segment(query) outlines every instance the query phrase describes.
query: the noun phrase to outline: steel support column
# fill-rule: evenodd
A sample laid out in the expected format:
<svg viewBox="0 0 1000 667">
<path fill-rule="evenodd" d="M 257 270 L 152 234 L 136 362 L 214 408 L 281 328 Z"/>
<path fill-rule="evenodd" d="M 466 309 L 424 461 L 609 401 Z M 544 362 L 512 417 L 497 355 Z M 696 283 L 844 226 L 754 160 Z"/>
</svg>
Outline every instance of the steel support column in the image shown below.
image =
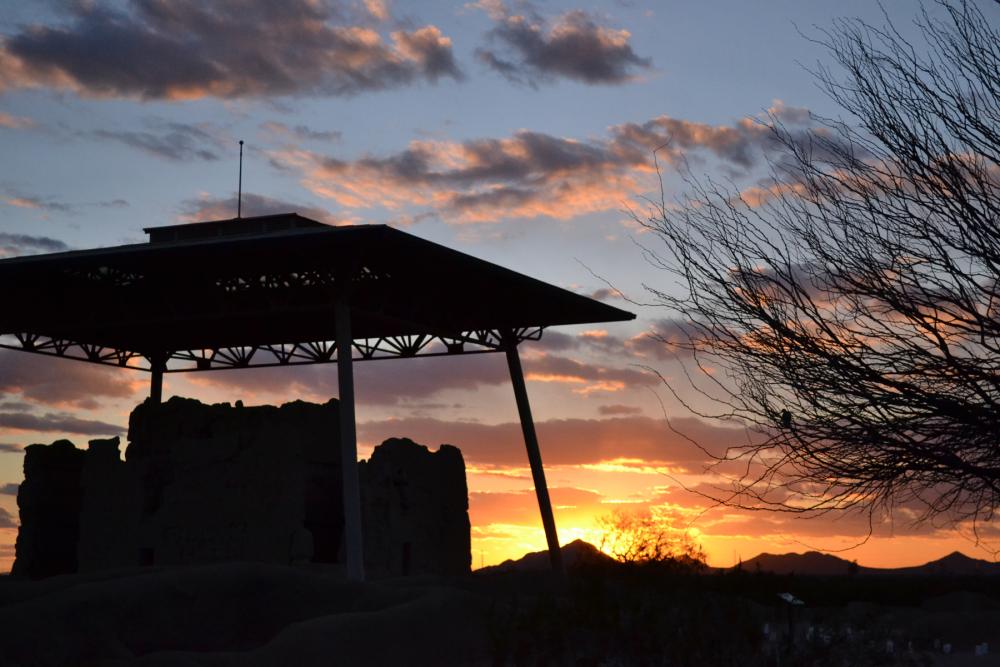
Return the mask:
<svg viewBox="0 0 1000 667">
<path fill-rule="evenodd" d="M 507 341 L 505 350 L 530 466 L 543 525 L 546 537 L 552 569 L 559 575 L 564 575 L 564 570 L 555 522 L 546 482 L 535 428 L 531 412 L 516 341 Z"/>
<path fill-rule="evenodd" d="M 335 313 L 339 399 L 340 439 L 344 517 L 344 531 L 347 577 L 353 581 L 365 581 L 362 537 L 360 489 L 358 472 L 352 351 L 352 339 L 349 304 L 342 299 L 336 303 Z"/>
<path fill-rule="evenodd" d="M 163 376 L 166 365 L 162 355 L 153 355 L 150 361 L 151 365 L 150 398 L 152 402 L 157 404 L 162 402 L 162 396 Z"/>
</svg>

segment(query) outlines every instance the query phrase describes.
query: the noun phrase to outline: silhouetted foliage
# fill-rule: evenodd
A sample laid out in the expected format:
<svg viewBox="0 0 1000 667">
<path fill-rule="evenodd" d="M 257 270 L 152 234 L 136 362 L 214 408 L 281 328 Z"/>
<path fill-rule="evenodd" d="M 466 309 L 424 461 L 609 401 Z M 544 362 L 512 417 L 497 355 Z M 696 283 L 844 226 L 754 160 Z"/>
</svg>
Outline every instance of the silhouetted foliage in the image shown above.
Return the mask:
<svg viewBox="0 0 1000 667">
<path fill-rule="evenodd" d="M 665 251 L 650 250 L 651 258 L 678 279 L 680 291 L 650 290 L 685 323 L 686 341 L 664 340 L 690 356 L 689 380 L 715 408 L 699 409 L 707 401 L 686 402 L 698 415 L 740 420 L 757 434 L 719 458 L 742 461 L 734 488 L 718 495 L 721 502 L 807 513 L 853 508 L 876 512 L 907 504 L 919 519 L 988 521 L 1000 503 L 1000 149 L 1000 31 L 974 2 L 943 0 L 932 11 L 922 10 L 916 21 L 921 39 L 913 44 L 889 22 L 882 27 L 844 18 L 819 36 L 835 67 L 818 66 L 814 73 L 823 90 L 853 118 L 849 123 L 814 117 L 810 132 L 791 131 L 774 116 L 768 122 L 787 157 L 774 161 L 768 187 L 738 192 L 709 181 L 690 180 L 694 196 L 677 207 L 658 204 L 644 224 L 662 240 Z"/>
<path fill-rule="evenodd" d="M 685 568 L 698 569 L 704 567 L 706 558 L 703 550 L 689 531 L 675 529 L 662 519 L 648 512 L 640 513 L 616 509 L 611 514 L 598 518 L 603 531 L 600 548 L 620 562 L 628 564 L 669 563 Z"/>
</svg>

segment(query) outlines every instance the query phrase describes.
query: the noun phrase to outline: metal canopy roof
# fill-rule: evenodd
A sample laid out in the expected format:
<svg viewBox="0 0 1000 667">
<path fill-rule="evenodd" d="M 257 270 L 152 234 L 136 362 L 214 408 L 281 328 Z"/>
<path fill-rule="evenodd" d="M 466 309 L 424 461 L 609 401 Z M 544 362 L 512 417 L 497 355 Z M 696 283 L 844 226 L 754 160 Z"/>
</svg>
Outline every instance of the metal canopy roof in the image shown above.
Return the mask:
<svg viewBox="0 0 1000 667">
<path fill-rule="evenodd" d="M 333 227 L 293 214 L 148 228 L 149 243 L 0 260 L 0 282 L 5 300 L 0 315 L 0 347 L 149 370 L 154 359 L 162 360 L 168 372 L 336 361 L 334 305 L 339 301 L 349 305 L 355 359 L 497 351 L 525 339 L 537 338 L 547 326 L 632 320 L 632 314 L 384 225 Z"/>
</svg>

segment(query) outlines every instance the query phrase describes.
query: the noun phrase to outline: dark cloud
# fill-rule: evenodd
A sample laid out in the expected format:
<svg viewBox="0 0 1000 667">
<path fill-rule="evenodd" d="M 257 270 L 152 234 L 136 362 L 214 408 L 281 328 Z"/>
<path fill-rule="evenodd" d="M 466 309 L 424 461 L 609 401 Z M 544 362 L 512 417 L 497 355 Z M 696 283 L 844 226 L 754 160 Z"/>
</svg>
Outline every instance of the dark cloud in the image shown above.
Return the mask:
<svg viewBox="0 0 1000 667">
<path fill-rule="evenodd" d="M 625 342 L 622 338 L 610 334 L 606 331 L 602 329 L 595 329 L 582 332 L 577 336 L 582 347 L 599 353 L 610 358 L 622 358 L 626 356 L 627 350 L 625 346 Z"/>
<path fill-rule="evenodd" d="M 17 483 L 8 483 L 0 486 L 0 495 L 12 495 L 16 496 L 20 485 Z"/>
<path fill-rule="evenodd" d="M 617 391 L 627 388 L 659 385 L 661 381 L 656 375 L 637 369 L 607 367 L 584 363 L 567 357 L 545 355 L 538 358 L 524 360 L 525 379 L 539 381 L 564 382 L 577 387 L 576 392 L 586 394 L 596 391 Z"/>
<path fill-rule="evenodd" d="M 98 139 L 118 142 L 164 159 L 182 162 L 196 160 L 214 161 L 220 159 L 219 150 L 223 144 L 219 130 L 207 124 L 194 124 L 160 121 L 148 121 L 149 129 L 140 131 L 99 129 L 90 134 Z"/>
<path fill-rule="evenodd" d="M 672 319 L 659 319 L 650 323 L 649 329 L 628 339 L 624 344 L 630 354 L 646 359 L 671 360 L 691 353 L 692 346 L 696 345 L 698 338 L 697 328 L 688 322 Z"/>
<path fill-rule="evenodd" d="M 747 435 L 743 429 L 715 426 L 694 418 L 672 419 L 673 430 L 664 420 L 637 416 L 604 419 L 567 419 L 538 421 L 536 427 L 545 465 L 573 465 L 592 464 L 619 459 L 637 459 L 652 467 L 679 468 L 700 472 L 709 461 L 709 457 L 691 442 L 689 438 L 716 455 L 724 453 L 727 447 L 746 443 Z M 523 467 L 527 463 L 520 423 L 485 424 L 472 422 L 454 422 L 422 417 L 412 417 L 390 420 L 359 423 L 359 437 L 368 443 L 377 444 L 391 437 L 407 437 L 428 445 L 447 443 L 460 447 L 467 462 L 484 465 Z"/>
<path fill-rule="evenodd" d="M 614 128 L 615 138 L 624 151 L 638 151 L 643 155 L 655 150 L 661 150 L 660 156 L 675 164 L 678 157 L 693 150 L 705 151 L 731 165 L 746 170 L 758 164 L 762 155 L 781 150 L 781 146 L 768 126 L 753 119 L 744 119 L 732 125 L 714 126 L 665 116 L 661 116 L 642 123 L 627 123 Z"/>
<path fill-rule="evenodd" d="M 88 207 L 105 208 L 123 208 L 130 205 L 125 199 L 117 199 L 80 203 L 68 203 L 49 196 L 40 196 L 26 193 L 15 188 L 5 187 L 0 189 L 0 201 L 9 206 L 42 212 L 44 218 L 48 218 L 48 213 L 56 213 L 66 215 L 75 215 L 79 213 L 81 208 Z"/>
<path fill-rule="evenodd" d="M 814 119 L 808 108 L 788 106 L 781 100 L 775 100 L 771 107 L 767 111 L 767 115 L 779 123 L 785 125 L 792 125 L 803 126 L 810 125 Z"/>
<path fill-rule="evenodd" d="M 621 358 L 630 353 L 626 346 L 626 341 L 603 330 L 597 329 L 582 332 L 575 335 L 570 335 L 554 331 L 546 331 L 540 340 L 526 343 L 528 349 L 536 349 L 548 352 L 564 352 L 570 350 L 589 350 L 613 358 Z"/>
<path fill-rule="evenodd" d="M 10 512 L 1 507 L 0 506 L 0 529 L 6 529 L 15 528 L 19 525 Z"/>
<path fill-rule="evenodd" d="M 498 385 L 509 382 L 508 370 L 502 355 L 470 355 L 464 357 L 411 359 L 384 361 L 358 366 L 354 372 L 357 385 L 356 393 L 359 401 L 387 405 L 428 397 L 446 390 L 474 391 L 483 386 Z"/>
<path fill-rule="evenodd" d="M 577 10 L 566 13 L 549 23 L 530 10 L 525 15 L 511 14 L 502 3 L 489 3 L 488 10 L 497 25 L 487 34 L 490 42 L 500 48 L 481 48 L 475 52 L 480 61 L 509 80 L 534 86 L 542 82 L 564 77 L 588 84 L 621 84 L 633 79 L 636 71 L 649 68 L 652 60 L 637 55 L 632 48 L 628 31 L 609 28 L 601 25 L 595 16 L 584 11 Z"/>
<path fill-rule="evenodd" d="M 82 419 L 67 413 L 47 413 L 39 415 L 22 412 L 0 412 L 0 427 L 19 430 L 42 432 L 51 432 L 106 436 L 125 435 L 126 429 L 121 426 L 99 421 Z"/>
<path fill-rule="evenodd" d="M 168 99 L 263 97 L 283 95 L 348 95 L 448 77 L 459 80 L 462 75 L 453 58 L 450 39 L 433 26 L 392 32 L 387 38 L 366 24 L 348 22 L 356 17 L 325 0 L 289 0 L 277 4 L 268 0 L 224 0 L 208 3 L 197 0 L 131 0 L 121 9 L 101 3 L 80 2 L 71 4 L 72 18 L 64 23 L 30 26 L 5 37 L 0 45 L 0 88 L 43 86 L 74 89 L 87 96 Z"/>
<path fill-rule="evenodd" d="M 20 453 L 24 450 L 18 445 L 11 443 L 0 443 L 0 453 L 4 452 L 9 453 Z"/>
<path fill-rule="evenodd" d="M 59 252 L 68 250 L 69 246 L 62 241 L 48 237 L 0 232 L 0 257 L 9 257 L 29 254 Z"/>
<path fill-rule="evenodd" d="M 278 168 L 300 171 L 303 184 L 319 196 L 336 201 L 349 209 L 381 206 L 394 211 L 407 206 L 433 207 L 448 222 L 489 222 L 504 218 L 554 217 L 563 219 L 602 210 L 620 210 L 629 197 L 656 188 L 656 168 L 653 157 L 656 151 L 660 165 L 680 166 L 711 156 L 733 173 L 751 174 L 780 158 L 785 148 L 775 137 L 768 120 L 744 119 L 728 125 L 711 125 L 662 116 L 640 123 L 627 123 L 610 128 L 606 138 L 576 139 L 523 130 L 507 138 L 482 138 L 456 142 L 419 140 L 411 142 L 406 149 L 386 155 L 366 155 L 350 160 L 305 150 L 282 150 L 271 152 L 272 163 Z M 777 104 L 770 111 L 773 116 L 800 118 L 799 110 Z M 613 295 L 610 291 L 600 293 L 605 299 Z"/>
<path fill-rule="evenodd" d="M 98 407 L 100 399 L 131 399 L 139 387 L 145 387 L 145 381 L 134 372 L 87 363 L 43 356 L 30 353 L 0 350 L 0 394 L 19 394 L 30 401 L 47 405 L 92 409 Z"/>
<path fill-rule="evenodd" d="M 467 186 L 486 180 L 527 181 L 535 174 L 586 169 L 596 170 L 616 163 L 620 160 L 611 147 L 597 142 L 592 143 L 580 142 L 531 131 L 522 130 L 511 139 L 483 139 L 469 140 L 460 146 L 465 159 L 448 170 L 439 170 L 435 168 L 441 146 L 432 143 L 416 142 L 408 149 L 386 158 L 366 157 L 358 161 L 362 167 L 384 174 L 398 181 L 409 184 Z M 326 166 L 334 172 L 348 164 L 332 159 L 326 162 Z M 500 198 L 519 197 L 516 188 L 508 188 L 509 193 L 501 193 Z"/>
<path fill-rule="evenodd" d="M 450 77 L 461 80 L 462 75 L 453 58 L 450 39 L 443 36 L 437 28 L 432 26 L 427 26 L 413 31 L 396 31 L 392 36 L 400 51 L 415 61 L 420 63 L 423 75 L 433 81 L 443 77 Z"/>
<path fill-rule="evenodd" d="M 98 202 L 94 205 L 101 208 L 126 208 L 130 206 L 129 201 L 122 199 L 115 199 L 113 200 L 109 200 Z"/>
<path fill-rule="evenodd" d="M 294 212 L 309 218 L 332 225 L 345 222 L 324 209 L 251 193 L 243 192 L 242 197 L 242 215 L 246 217 L 287 213 Z M 235 218 L 237 210 L 237 201 L 235 193 L 232 197 L 215 197 L 209 196 L 183 201 L 180 207 L 183 221 L 196 222 L 210 220 L 219 220 Z"/>
<path fill-rule="evenodd" d="M 635 188 L 630 171 L 651 156 L 621 155 L 608 143 L 578 141 L 522 130 L 509 139 L 474 139 L 461 143 L 416 141 L 403 151 L 383 157 L 368 155 L 352 162 L 304 151 L 278 151 L 272 155 L 275 162 L 303 172 L 303 183 L 319 195 L 354 209 L 376 205 L 392 209 L 410 205 L 431 205 L 453 222 L 487 222 L 501 217 L 533 217 L 544 215 L 566 218 L 589 211 L 620 207 L 624 194 Z"/>
<path fill-rule="evenodd" d="M 77 207 L 71 204 L 57 200 L 53 198 L 27 194 L 15 189 L 9 188 L 3 188 L 4 196 L 2 201 L 8 205 L 19 208 L 41 211 L 45 213 L 50 213 L 73 214 L 77 212 Z"/>
<path fill-rule="evenodd" d="M 358 364 L 355 370 L 356 395 L 359 404 L 407 406 L 448 390 L 475 391 L 482 387 L 504 385 L 510 382 L 509 371 L 501 354 L 484 354 L 452 357 L 430 357 L 374 361 Z M 316 400 L 324 400 L 338 394 L 336 372 L 324 364 L 289 368 L 249 369 L 231 373 L 212 373 L 193 378 L 192 382 L 248 392 L 255 395 L 308 396 Z M 615 392 L 628 387 L 656 385 L 660 381 L 655 375 L 628 368 L 624 369 L 584 363 L 565 357 L 544 355 L 537 357 L 526 357 L 521 361 L 528 381 L 561 383 L 578 393 L 586 394 L 605 391 Z"/>
<path fill-rule="evenodd" d="M 525 349 L 533 349 L 542 350 L 548 352 L 553 351 L 560 352 L 579 348 L 579 342 L 576 336 L 550 330 L 545 330 L 540 340 L 534 341 L 527 341 L 524 343 Z"/>
<path fill-rule="evenodd" d="M 267 132 L 274 135 L 299 141 L 323 141 L 328 142 L 339 141 L 342 137 L 341 131 L 334 131 L 316 130 L 304 125 L 289 126 L 283 123 L 276 121 L 270 121 L 261 124 L 260 128 Z"/>
<path fill-rule="evenodd" d="M 438 358 L 429 357 L 366 362 L 355 366 L 356 397 L 359 405 L 396 405 L 407 407 L 415 401 L 420 402 L 442 391 L 455 390 L 474 391 L 481 387 L 509 382 L 508 371 L 503 356 L 486 354 Z M 228 373 L 212 373 L 193 378 L 194 382 L 229 388 L 236 391 L 243 390 L 257 394 L 309 396 L 317 400 L 323 400 L 338 394 L 336 368 L 326 365 L 314 365 L 289 368 L 251 369 Z"/>
</svg>

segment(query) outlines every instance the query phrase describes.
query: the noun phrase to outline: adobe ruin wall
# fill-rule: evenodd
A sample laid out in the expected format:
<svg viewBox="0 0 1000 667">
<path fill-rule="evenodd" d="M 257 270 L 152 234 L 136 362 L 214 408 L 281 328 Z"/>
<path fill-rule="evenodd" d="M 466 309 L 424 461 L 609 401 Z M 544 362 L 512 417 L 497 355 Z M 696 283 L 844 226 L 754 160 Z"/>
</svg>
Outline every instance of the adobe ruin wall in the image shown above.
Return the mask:
<svg viewBox="0 0 1000 667">
<path fill-rule="evenodd" d="M 35 578 L 63 573 L 149 565 L 171 565 L 237 560 L 279 563 L 342 562 L 343 514 L 337 401 L 321 405 L 297 401 L 278 406 L 209 405 L 176 396 L 163 404 L 143 403 L 132 412 L 124 461 L 120 456 L 118 439 L 92 441 L 85 451 L 66 441 L 27 447 L 25 455 L 25 480 L 17 493 L 21 522 L 12 574 Z M 392 439 L 375 448 L 369 461 L 359 463 L 366 569 L 370 576 L 467 573 L 471 566 L 470 532 L 464 462 L 459 449 L 443 444 L 436 453 L 406 439 Z"/>
</svg>

